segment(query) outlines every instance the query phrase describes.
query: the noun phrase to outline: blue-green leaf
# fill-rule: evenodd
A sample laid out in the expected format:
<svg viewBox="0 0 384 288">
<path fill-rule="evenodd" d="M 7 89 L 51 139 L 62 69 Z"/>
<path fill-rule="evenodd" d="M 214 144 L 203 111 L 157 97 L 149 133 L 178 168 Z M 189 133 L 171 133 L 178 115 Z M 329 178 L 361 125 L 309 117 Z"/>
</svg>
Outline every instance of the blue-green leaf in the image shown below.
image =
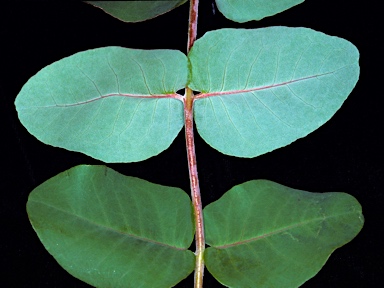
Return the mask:
<svg viewBox="0 0 384 288">
<path fill-rule="evenodd" d="M 91 166 L 81 165 L 63 172 L 48 180 L 33 190 L 29 197 L 27 209 L 33 227 L 47 250 L 51 253 L 61 266 L 74 276 L 96 287 L 107 287 L 120 288 L 133 287 L 164 288 L 174 286 L 194 270 L 194 253 L 188 250 L 194 234 L 191 201 L 187 194 L 180 189 L 153 184 L 137 178 L 124 176 L 104 166 Z"/>
<path fill-rule="evenodd" d="M 91 4 L 105 11 L 105 12 L 122 21 L 129 22 L 138 22 L 150 19 L 165 13 L 181 5 L 188 0 L 172 0 L 158 1 L 155 0 L 151 1 L 85 1 Z"/>
<path fill-rule="evenodd" d="M 206 33 L 202 38 L 197 40 L 189 54 L 192 70 L 191 80 L 189 88 L 203 92 L 196 96 L 194 104 L 196 125 L 199 133 L 209 145 L 223 153 L 241 157 L 254 157 L 284 146 L 310 133 L 329 120 L 340 107 L 354 87 L 359 77 L 358 51 L 354 45 L 343 39 L 331 36 L 306 28 L 272 27 L 252 30 L 242 29 L 222 29 Z"/>
<path fill-rule="evenodd" d="M 180 95 L 175 92 L 185 87 L 187 80 L 187 57 L 179 51 L 165 50 L 140 50 L 117 47 L 107 47 L 80 52 L 56 62 L 42 69 L 25 84 L 16 99 L 16 106 L 20 120 L 30 133 L 44 143 L 74 151 L 78 151 L 106 162 L 127 162 L 140 161 L 158 154 L 168 148 L 183 126 L 183 106 Z"/>
<path fill-rule="evenodd" d="M 204 209 L 206 240 L 210 247 L 205 250 L 205 261 L 208 269 L 218 281 L 228 287 L 245 288 L 269 288 L 273 287 L 286 288 L 296 288 L 315 275 L 322 267 L 332 252 L 337 248 L 352 240 L 361 230 L 364 220 L 360 205 L 355 198 L 347 194 L 338 192 L 320 193 L 312 193 L 294 189 L 267 180 L 253 180 L 234 187 L 226 193 L 217 201 L 208 205 Z"/>
<path fill-rule="evenodd" d="M 236 0 L 216 0 L 217 7 L 224 16 L 231 20 L 242 23 L 253 20 L 261 20 L 262 18 L 271 16 L 286 10 L 303 2 L 305 1 L 303 0 L 244 0 L 240 1 Z"/>
</svg>

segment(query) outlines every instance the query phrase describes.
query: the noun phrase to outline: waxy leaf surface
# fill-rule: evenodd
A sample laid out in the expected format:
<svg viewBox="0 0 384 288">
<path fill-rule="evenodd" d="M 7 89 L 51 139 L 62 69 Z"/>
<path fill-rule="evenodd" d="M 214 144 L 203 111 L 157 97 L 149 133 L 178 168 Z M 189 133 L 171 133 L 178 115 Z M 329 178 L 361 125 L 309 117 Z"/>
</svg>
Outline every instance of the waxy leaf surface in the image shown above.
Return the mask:
<svg viewBox="0 0 384 288">
<path fill-rule="evenodd" d="M 194 253 L 186 249 L 190 246 L 194 234 L 191 203 L 187 194 L 180 189 L 153 184 L 137 178 L 124 176 L 104 166 L 88 166 L 84 165 L 75 167 L 57 175 L 39 186 L 30 194 L 27 206 L 28 215 L 34 228 L 45 247 L 66 270 L 74 276 L 96 287 L 172 287 L 192 272 L 194 268 Z"/>
<path fill-rule="evenodd" d="M 356 84 L 359 75 L 358 54 L 356 47 L 344 39 L 333 37 L 305 28 L 271 27 L 256 30 L 238 29 L 222 29 L 207 33 L 196 41 L 189 55 L 192 69 L 192 75 L 189 87 L 202 93 L 196 96 L 194 104 L 195 118 L 198 131 L 208 144 L 225 154 L 243 157 L 254 157 L 284 146 L 310 133 L 329 120 L 340 107 Z"/>
<path fill-rule="evenodd" d="M 103 10 L 107 13 L 120 20 L 127 22 L 138 22 L 153 18 L 160 15 L 165 13 L 179 6 L 188 0 L 173 0 L 157 1 L 152 1 L 85 1 Z"/>
<path fill-rule="evenodd" d="M 140 161 L 158 154 L 168 148 L 183 126 L 183 105 L 176 91 L 186 86 L 188 72 L 186 56 L 179 51 L 165 50 L 139 50 L 116 47 L 107 47 L 80 52 L 43 68 L 25 84 L 16 99 L 16 106 L 20 120 L 30 133 L 44 143 L 74 151 L 78 151 L 106 162 L 127 162 Z"/>
<path fill-rule="evenodd" d="M 347 194 L 338 192 L 322 193 L 313 193 L 292 189 L 270 181 L 262 180 L 254 180 L 234 187 L 226 193 L 217 201 L 204 208 L 204 212 L 206 235 L 206 242 L 211 246 L 205 250 L 205 262 L 208 270 L 223 284 L 228 287 L 245 288 L 255 287 L 262 288 L 272 287 L 287 288 L 297 287 L 316 274 L 321 268 L 334 250 L 353 239 L 361 229 L 364 223 L 360 205 L 355 198 Z"/>
<path fill-rule="evenodd" d="M 224 16 L 231 20 L 242 23 L 253 20 L 259 20 L 265 17 L 271 16 L 281 12 L 305 1 L 303 0 L 242 0 L 243 1 L 235 0 L 216 0 L 217 6 L 220 12 L 224 14 Z"/>
</svg>

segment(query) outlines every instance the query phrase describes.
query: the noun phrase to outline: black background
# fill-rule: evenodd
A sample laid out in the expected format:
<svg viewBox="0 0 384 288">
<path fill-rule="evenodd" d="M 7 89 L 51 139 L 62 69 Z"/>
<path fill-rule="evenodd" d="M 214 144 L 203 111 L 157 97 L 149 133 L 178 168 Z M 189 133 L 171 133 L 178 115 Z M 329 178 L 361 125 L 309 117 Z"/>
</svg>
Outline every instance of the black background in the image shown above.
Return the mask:
<svg viewBox="0 0 384 288">
<path fill-rule="evenodd" d="M 357 46 L 361 54 L 361 75 L 357 86 L 335 116 L 318 130 L 288 146 L 253 159 L 243 159 L 224 155 L 213 149 L 196 134 L 196 149 L 202 197 L 204 205 L 218 199 L 222 194 L 233 186 L 252 179 L 268 179 L 290 187 L 310 191 L 345 191 L 356 197 L 362 204 L 366 222 L 362 231 L 352 242 L 334 252 L 322 270 L 301 287 L 380 287 L 384 283 L 383 254 L 383 172 L 383 148 L 382 92 L 380 88 L 383 72 L 381 64 L 383 45 L 379 7 L 373 7 L 372 1 L 310 0 L 278 15 L 255 22 L 240 24 L 225 19 L 216 8 L 215 14 L 211 1 L 201 0 L 200 7 L 198 33 L 199 38 L 207 31 L 226 27 L 241 28 L 256 28 L 277 25 L 297 27 L 302 26 L 347 39 Z M 28 195 L 32 189 L 54 175 L 79 164 L 100 164 L 100 162 L 85 155 L 46 145 L 29 135 L 18 120 L 13 101 L 24 83 L 46 65 L 77 52 L 93 48 L 114 45 L 134 48 L 151 49 L 157 48 L 176 49 L 186 52 L 188 8 L 187 4 L 153 20 L 135 24 L 128 24 L 118 21 L 92 6 L 79 2 L 27 2 L 7 1 L 0 6 L 0 96 L 2 147 L 1 151 L 0 252 L 1 269 L 0 287 L 91 287 L 74 278 L 61 268 L 43 247 L 29 223 L 25 208 Z M 189 183 L 183 130 L 168 150 L 143 162 L 127 164 L 107 164 L 112 168 L 124 174 L 139 177 L 155 183 L 179 187 L 189 192 Z M 205 287 L 222 287 L 205 271 Z M 175 287 L 192 287 L 192 275 Z"/>
</svg>

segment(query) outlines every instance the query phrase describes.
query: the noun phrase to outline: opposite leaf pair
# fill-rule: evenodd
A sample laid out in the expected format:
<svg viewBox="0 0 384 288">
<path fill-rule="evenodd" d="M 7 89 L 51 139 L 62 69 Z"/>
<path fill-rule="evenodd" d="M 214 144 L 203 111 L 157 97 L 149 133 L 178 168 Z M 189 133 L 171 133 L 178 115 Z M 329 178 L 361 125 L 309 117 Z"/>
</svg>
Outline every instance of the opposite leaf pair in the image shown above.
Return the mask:
<svg viewBox="0 0 384 288">
<path fill-rule="evenodd" d="M 88 166 L 84 165 L 72 168 L 50 179 L 35 189 L 30 195 L 27 208 L 31 222 L 44 246 L 66 270 L 76 277 L 96 287 L 172 287 L 194 270 L 195 255 L 189 250 L 194 234 L 191 202 L 187 194 L 177 188 L 161 186 L 136 178 L 124 176 L 104 166 Z M 204 215 L 207 244 L 212 247 L 206 249 L 204 257 L 208 269 L 219 282 L 229 287 L 297 287 L 317 273 L 321 268 L 333 250 L 350 241 L 361 229 L 363 222 L 360 204 L 351 196 L 344 193 L 327 193 L 317 194 L 293 189 L 265 180 L 255 180 L 236 186 L 226 193 L 217 201 L 204 208 Z"/>
<path fill-rule="evenodd" d="M 152 0 L 154 1 L 85 1 L 103 10 L 107 13 L 117 18 L 122 21 L 129 22 L 138 22 L 153 18 L 157 16 L 165 13 L 187 2 L 187 0 L 166 0 L 158 1 Z M 271 16 L 281 12 L 305 1 L 303 0 L 276 0 L 272 1 L 264 0 L 244 0 L 240 1 L 236 0 L 215 0 L 216 4 L 220 12 L 229 19 L 238 22 L 245 22 L 253 20 L 259 20 L 265 17 Z"/>
<path fill-rule="evenodd" d="M 28 131 L 44 143 L 84 153 L 106 162 L 130 162 L 144 160 L 167 149 L 184 125 L 183 112 L 184 97 L 175 92 L 186 87 L 202 92 L 194 96 L 194 117 L 198 131 L 208 144 L 225 154 L 243 157 L 254 157 L 286 145 L 310 133 L 326 122 L 338 109 L 356 84 L 359 74 L 358 51 L 349 41 L 304 28 L 271 27 L 262 29 L 250 30 L 221 29 L 208 33 L 196 41 L 188 57 L 178 51 L 166 50 L 136 50 L 118 47 L 108 47 L 85 51 L 63 59 L 43 69 L 26 83 L 16 99 L 16 105 L 21 121 Z"/>
</svg>

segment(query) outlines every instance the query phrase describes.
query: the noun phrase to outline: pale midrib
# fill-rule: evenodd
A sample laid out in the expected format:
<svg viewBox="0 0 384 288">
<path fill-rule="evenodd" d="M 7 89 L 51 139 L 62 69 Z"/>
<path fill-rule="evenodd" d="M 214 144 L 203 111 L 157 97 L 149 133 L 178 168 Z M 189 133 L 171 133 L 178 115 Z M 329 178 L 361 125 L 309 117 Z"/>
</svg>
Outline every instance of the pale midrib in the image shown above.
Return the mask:
<svg viewBox="0 0 384 288">
<path fill-rule="evenodd" d="M 34 200 L 30 200 L 30 202 L 34 202 L 48 207 L 73 217 L 77 218 L 82 221 L 89 223 L 92 225 L 103 228 L 104 229 L 109 230 L 115 233 L 119 234 L 145 242 L 149 242 L 158 245 L 163 246 L 174 249 L 183 251 L 187 249 L 170 245 L 166 243 L 159 242 L 155 240 L 143 237 L 138 236 L 133 234 L 125 233 L 122 232 L 103 225 L 98 223 L 93 222 L 88 219 L 83 217 L 79 215 L 73 214 L 65 210 L 57 208 L 57 207 L 40 201 Z"/>
<path fill-rule="evenodd" d="M 241 241 L 219 246 L 212 245 L 213 248 L 219 249 L 223 249 L 231 247 L 245 244 L 250 242 L 254 242 L 274 235 L 285 232 L 292 229 L 309 224 L 310 223 L 319 221 L 323 221 L 330 218 L 338 217 L 341 215 L 350 214 L 350 211 L 349 213 L 339 214 L 330 216 L 313 218 L 307 221 L 301 222 L 297 224 L 291 225 L 278 230 L 255 237 Z"/>
<path fill-rule="evenodd" d="M 182 101 L 183 101 L 183 96 L 176 93 L 172 94 L 156 94 L 148 95 L 138 94 L 116 93 L 112 93 L 108 94 L 102 95 L 101 96 L 87 100 L 79 102 L 66 104 L 58 104 L 42 106 L 30 106 L 23 108 L 25 109 L 38 108 L 53 108 L 58 107 L 62 108 L 78 106 L 91 103 L 100 100 L 107 98 L 114 97 L 140 98 L 143 99 L 154 99 L 167 98 L 176 99 Z"/>
<path fill-rule="evenodd" d="M 210 97 L 228 95 L 244 93 L 258 91 L 265 90 L 277 87 L 288 85 L 294 83 L 311 79 L 323 76 L 330 74 L 332 74 L 335 72 L 328 72 L 326 73 L 313 75 L 297 79 L 279 83 L 265 86 L 251 88 L 249 89 L 244 89 L 225 91 L 214 92 L 206 93 L 202 93 L 195 96 L 195 99 L 200 99 Z"/>
</svg>

